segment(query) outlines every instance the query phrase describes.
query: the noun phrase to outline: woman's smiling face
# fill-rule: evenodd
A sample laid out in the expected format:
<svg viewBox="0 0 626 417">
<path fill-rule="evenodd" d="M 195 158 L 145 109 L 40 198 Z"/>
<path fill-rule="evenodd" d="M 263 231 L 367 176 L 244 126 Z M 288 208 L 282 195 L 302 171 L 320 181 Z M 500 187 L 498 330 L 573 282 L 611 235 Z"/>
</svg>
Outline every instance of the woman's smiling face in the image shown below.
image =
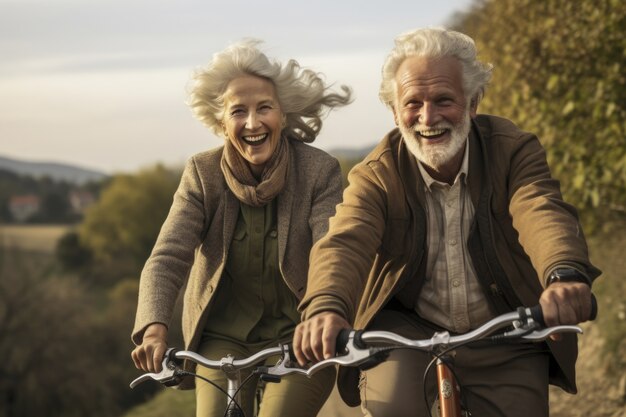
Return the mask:
<svg viewBox="0 0 626 417">
<path fill-rule="evenodd" d="M 260 176 L 264 168 L 276 149 L 281 135 L 283 117 L 273 83 L 267 79 L 250 75 L 235 78 L 229 83 L 223 96 L 224 100 L 224 116 L 222 121 L 225 134 L 237 150 L 249 164 L 252 172 L 256 176 Z"/>
</svg>

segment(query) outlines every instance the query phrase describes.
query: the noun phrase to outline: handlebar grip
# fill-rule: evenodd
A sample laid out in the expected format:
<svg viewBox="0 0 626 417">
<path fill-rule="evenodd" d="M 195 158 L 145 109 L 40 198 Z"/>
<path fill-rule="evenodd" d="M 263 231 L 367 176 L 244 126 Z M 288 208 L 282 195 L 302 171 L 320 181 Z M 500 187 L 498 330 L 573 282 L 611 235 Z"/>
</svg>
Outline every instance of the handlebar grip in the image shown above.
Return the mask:
<svg viewBox="0 0 626 417">
<path fill-rule="evenodd" d="M 537 305 L 530 308 L 531 317 L 538 323 L 543 327 L 546 327 L 545 323 L 542 310 L 541 305 Z M 590 315 L 589 320 L 595 320 L 597 317 L 598 309 L 598 305 L 597 300 L 594 294 L 592 292 L 591 297 L 591 311 Z"/>
<path fill-rule="evenodd" d="M 348 344 L 351 331 L 351 329 L 341 329 L 337 337 L 336 342 L 336 350 L 337 354 L 345 352 L 347 344 Z"/>
<path fill-rule="evenodd" d="M 592 292 L 591 297 L 591 311 L 589 320 L 594 320 L 597 318 L 598 310 L 598 305 L 597 300 L 594 294 Z"/>
<path fill-rule="evenodd" d="M 349 341 L 350 335 L 354 329 L 342 329 L 337 337 L 336 346 L 336 350 L 337 354 L 345 353 L 347 345 Z M 353 342 L 355 347 L 362 349 L 366 349 L 367 347 L 366 343 L 362 339 L 362 335 L 365 330 L 355 330 L 354 335 Z"/>
<path fill-rule="evenodd" d="M 542 308 L 540 304 L 538 304 L 534 306 L 529 308 L 532 319 L 536 322 L 542 327 L 546 327 L 544 319 Z"/>
</svg>

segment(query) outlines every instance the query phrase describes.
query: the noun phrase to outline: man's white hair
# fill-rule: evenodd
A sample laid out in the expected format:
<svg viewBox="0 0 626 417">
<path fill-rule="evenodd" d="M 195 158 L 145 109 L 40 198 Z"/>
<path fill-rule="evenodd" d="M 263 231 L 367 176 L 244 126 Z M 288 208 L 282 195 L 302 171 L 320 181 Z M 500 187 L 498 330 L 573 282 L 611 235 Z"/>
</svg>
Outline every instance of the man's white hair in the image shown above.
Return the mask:
<svg viewBox="0 0 626 417">
<path fill-rule="evenodd" d="M 395 79 L 398 69 L 404 60 L 409 57 L 425 57 L 437 59 L 451 56 L 457 58 L 462 65 L 462 72 L 464 93 L 467 101 L 473 101 L 476 106 L 484 95 L 484 90 L 491 77 L 493 65 L 483 63 L 477 60 L 477 53 L 474 41 L 468 36 L 459 32 L 441 28 L 423 28 L 400 34 L 395 40 L 395 46 L 387 58 L 382 69 L 382 80 L 379 93 L 380 100 L 392 109 L 396 94 L 396 86 Z"/>
</svg>

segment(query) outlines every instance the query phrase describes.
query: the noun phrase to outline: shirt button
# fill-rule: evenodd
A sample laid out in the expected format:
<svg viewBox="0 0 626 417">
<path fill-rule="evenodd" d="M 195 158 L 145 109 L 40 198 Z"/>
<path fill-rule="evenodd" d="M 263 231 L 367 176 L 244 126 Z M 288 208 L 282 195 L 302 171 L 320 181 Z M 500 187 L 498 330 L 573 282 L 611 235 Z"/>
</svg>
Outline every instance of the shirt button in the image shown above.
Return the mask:
<svg viewBox="0 0 626 417">
<path fill-rule="evenodd" d="M 456 239 L 452 239 L 449 241 L 450 245 L 454 245 L 453 246 L 457 244 L 457 240 Z"/>
<path fill-rule="evenodd" d="M 453 280 L 452 284 L 454 288 L 455 287 L 459 287 L 461 284 L 459 280 Z"/>
</svg>

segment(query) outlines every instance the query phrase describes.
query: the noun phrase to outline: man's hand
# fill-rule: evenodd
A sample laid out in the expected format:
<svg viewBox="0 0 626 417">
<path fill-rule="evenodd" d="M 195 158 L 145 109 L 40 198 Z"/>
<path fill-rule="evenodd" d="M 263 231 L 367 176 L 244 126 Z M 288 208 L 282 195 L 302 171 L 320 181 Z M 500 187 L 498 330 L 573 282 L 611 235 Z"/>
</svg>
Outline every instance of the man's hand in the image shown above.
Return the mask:
<svg viewBox="0 0 626 417">
<path fill-rule="evenodd" d="M 300 366 L 304 366 L 308 363 L 315 363 L 328 358 L 334 357 L 337 337 L 341 329 L 350 328 L 349 323 L 339 314 L 332 312 L 322 312 L 299 324 L 296 328 L 293 340 L 293 351 Z"/>
<path fill-rule="evenodd" d="M 148 326 L 143 336 L 142 343 L 132 351 L 131 356 L 136 367 L 144 371 L 149 372 L 157 373 L 161 371 L 163 358 L 167 349 L 167 340 L 168 330 L 166 326 L 160 323 L 154 323 Z"/>
<path fill-rule="evenodd" d="M 588 284 L 575 282 L 555 282 L 547 287 L 542 294 L 539 301 L 542 309 L 546 326 L 567 325 L 575 325 L 590 319 L 592 309 L 591 304 L 591 290 Z M 554 340 L 560 340 L 560 335 L 556 334 L 550 337 Z"/>
</svg>

